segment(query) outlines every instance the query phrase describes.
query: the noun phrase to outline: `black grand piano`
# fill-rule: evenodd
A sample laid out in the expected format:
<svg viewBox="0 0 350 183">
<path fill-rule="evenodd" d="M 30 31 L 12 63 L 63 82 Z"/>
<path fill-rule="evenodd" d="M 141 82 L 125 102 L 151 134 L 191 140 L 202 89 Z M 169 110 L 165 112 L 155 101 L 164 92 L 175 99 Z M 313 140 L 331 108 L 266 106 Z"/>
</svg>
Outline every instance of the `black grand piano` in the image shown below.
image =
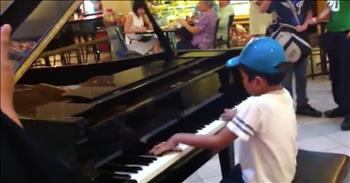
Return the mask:
<svg viewBox="0 0 350 183">
<path fill-rule="evenodd" d="M 74 174 L 75 182 L 98 182 L 103 183 L 116 182 L 180 182 L 184 180 L 212 157 L 216 154 L 207 150 L 194 148 L 185 145 L 181 146 L 183 152 L 173 153 L 162 156 L 152 156 L 146 153 L 152 146 L 167 139 L 176 132 L 188 132 L 202 134 L 210 134 L 216 132 L 225 125 L 217 120 L 224 108 L 233 106 L 244 98 L 245 94 L 239 82 L 233 81 L 231 71 L 225 69 L 224 64 L 226 60 L 240 53 L 240 49 L 214 50 L 189 50 L 177 52 L 170 47 L 169 41 L 157 24 L 147 8 L 146 12 L 153 25 L 155 33 L 161 42 L 164 52 L 155 55 L 139 56 L 115 61 L 77 65 L 69 67 L 49 67 L 39 71 L 34 71 L 30 66 L 45 48 L 45 47 L 68 19 L 78 6 L 80 1 L 29 1 L 23 6 L 24 1 L 15 1 L 2 11 L 2 23 L 13 23 L 16 40 L 21 42 L 21 36 L 17 31 L 21 31 L 21 26 L 25 26 L 29 35 L 33 24 L 28 16 L 35 16 L 45 18 L 42 13 L 46 13 L 49 8 L 55 7 L 58 19 L 45 22 L 45 30 L 40 38 L 36 38 L 37 44 L 32 50 L 19 61 L 14 61 L 16 68 L 16 78 L 18 82 L 15 88 L 14 100 L 16 109 L 27 132 L 52 154 L 63 159 Z M 224 176 L 232 164 L 232 148 L 229 147 L 220 153 L 221 167 Z M 19 8 L 27 9 L 15 18 L 11 16 Z"/>
</svg>

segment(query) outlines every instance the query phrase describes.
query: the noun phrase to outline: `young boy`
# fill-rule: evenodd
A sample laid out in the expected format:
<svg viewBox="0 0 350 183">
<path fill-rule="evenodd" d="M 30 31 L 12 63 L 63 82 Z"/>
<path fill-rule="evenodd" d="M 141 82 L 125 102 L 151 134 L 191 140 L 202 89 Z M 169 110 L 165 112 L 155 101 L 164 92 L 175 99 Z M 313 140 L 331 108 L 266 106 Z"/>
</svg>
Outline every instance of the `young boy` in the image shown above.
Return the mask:
<svg viewBox="0 0 350 183">
<path fill-rule="evenodd" d="M 296 157 L 297 153 L 296 138 L 297 131 L 296 120 L 292 98 L 287 90 L 283 88 L 280 84 L 284 76 L 281 65 L 285 64 L 285 57 L 283 48 L 273 39 L 264 37 L 253 40 L 245 47 L 240 56 L 233 58 L 226 63 L 228 67 L 238 66 L 243 79 L 243 83 L 246 90 L 251 96 L 231 110 L 227 110 L 220 116 L 228 123 L 221 131 L 214 135 L 199 135 L 179 133 L 174 135 L 166 141 L 153 147 L 150 151 L 151 154 L 159 155 L 176 149 L 176 146 L 181 143 L 200 148 L 207 148 L 212 150 L 219 151 L 229 144 L 234 140 L 238 138 L 242 139 L 240 146 L 240 159 L 241 175 L 232 177 L 226 182 L 291 182 L 294 177 L 296 166 Z"/>
</svg>

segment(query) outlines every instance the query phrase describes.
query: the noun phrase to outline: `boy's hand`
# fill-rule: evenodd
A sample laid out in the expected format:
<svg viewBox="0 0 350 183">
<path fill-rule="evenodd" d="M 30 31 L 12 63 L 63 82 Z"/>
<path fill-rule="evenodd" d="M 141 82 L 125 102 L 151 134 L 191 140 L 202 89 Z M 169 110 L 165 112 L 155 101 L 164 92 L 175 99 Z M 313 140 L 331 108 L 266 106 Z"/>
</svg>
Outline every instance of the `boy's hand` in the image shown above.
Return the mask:
<svg viewBox="0 0 350 183">
<path fill-rule="evenodd" d="M 222 115 L 221 113 L 221 117 L 224 121 L 228 122 L 231 121 L 236 114 L 236 111 L 234 110 L 228 109 L 224 109 L 224 113 Z"/>
<path fill-rule="evenodd" d="M 350 39 L 350 30 L 347 34 L 347 38 Z"/>
<path fill-rule="evenodd" d="M 177 144 L 178 145 L 173 139 L 174 138 L 170 138 L 168 141 L 159 143 L 159 144 L 154 146 L 149 152 L 150 154 L 157 155 L 162 155 L 168 152 L 173 151 L 181 151 L 181 150 L 176 148 Z"/>
</svg>

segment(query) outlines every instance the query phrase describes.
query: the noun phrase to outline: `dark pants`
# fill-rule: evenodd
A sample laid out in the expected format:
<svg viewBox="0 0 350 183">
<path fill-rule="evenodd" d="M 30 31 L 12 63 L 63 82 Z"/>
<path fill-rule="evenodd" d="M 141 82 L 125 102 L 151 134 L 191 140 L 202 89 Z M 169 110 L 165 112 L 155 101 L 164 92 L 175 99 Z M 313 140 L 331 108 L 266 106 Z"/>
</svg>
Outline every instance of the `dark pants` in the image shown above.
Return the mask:
<svg viewBox="0 0 350 183">
<path fill-rule="evenodd" d="M 332 82 L 332 88 L 333 96 L 335 101 L 339 106 L 339 107 L 345 111 L 347 115 L 350 115 L 350 39 L 346 38 L 346 32 L 328 32 L 323 38 L 322 45 L 327 53 L 330 60 L 330 78 Z"/>
<path fill-rule="evenodd" d="M 222 179 L 221 183 L 244 183 L 242 176 L 242 172 L 241 168 L 239 164 L 237 164 L 230 172 L 227 176 L 223 177 L 223 181 Z"/>
<path fill-rule="evenodd" d="M 192 49 L 198 49 L 198 48 L 192 45 L 191 41 L 186 40 L 182 40 L 178 42 L 176 48 L 177 46 L 177 50 L 181 50 Z"/>
</svg>

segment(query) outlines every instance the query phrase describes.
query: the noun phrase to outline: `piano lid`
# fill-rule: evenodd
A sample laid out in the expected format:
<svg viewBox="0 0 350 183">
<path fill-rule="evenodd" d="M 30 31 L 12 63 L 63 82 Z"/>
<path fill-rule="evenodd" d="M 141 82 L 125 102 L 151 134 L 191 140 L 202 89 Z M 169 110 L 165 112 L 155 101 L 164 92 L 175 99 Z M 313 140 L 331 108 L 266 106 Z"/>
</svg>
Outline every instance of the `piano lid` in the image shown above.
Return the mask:
<svg viewBox="0 0 350 183">
<path fill-rule="evenodd" d="M 57 36 L 61 34 L 62 31 L 67 31 L 67 25 L 72 25 L 73 28 L 78 22 L 70 20 L 73 14 L 81 4 L 82 0 L 49 1 L 39 0 L 37 1 L 9 1 L 5 3 L 1 0 L 1 24 L 7 23 L 11 25 L 12 29 L 10 55 L 10 59 L 13 64 L 13 67 L 15 71 L 15 84 L 19 81 L 38 58 L 43 58 L 44 53 L 52 51 L 47 48 Z M 158 59 L 167 60 L 171 60 L 174 55 L 174 51 L 169 40 L 159 26 L 146 6 L 146 14 L 149 18 L 154 28 L 154 32 L 159 40 L 163 49 Z M 139 55 L 125 58 L 128 62 L 130 58 L 151 59 L 152 54 L 150 55 Z M 83 62 L 79 65 L 105 65 L 97 62 L 105 62 L 105 60 L 100 60 L 93 64 Z M 61 66 L 40 65 L 39 69 L 60 67 Z M 76 44 L 74 42 L 72 45 L 61 47 L 65 48 L 83 45 L 83 43 Z M 104 44 L 112 39 L 108 36 L 108 40 L 95 43 L 98 44 Z M 103 31 L 106 26 L 100 25 L 95 25 L 95 28 L 102 28 Z M 47 74 L 50 79 L 52 74 Z M 101 40 L 97 36 L 95 40 Z M 60 45 L 55 45 L 60 49 L 61 49 Z M 62 71 L 59 69 L 51 69 L 54 70 Z M 118 61 L 123 60 L 118 57 Z M 123 63 L 118 64 L 123 66 Z"/>
<path fill-rule="evenodd" d="M 4 8 L 2 16 L 1 23 L 9 23 L 13 26 L 12 45 L 13 50 L 18 50 L 11 54 L 16 70 L 15 80 L 17 84 L 32 84 L 46 83 L 54 85 L 74 85 L 85 81 L 96 76 L 104 75 L 108 75 L 136 67 L 159 60 L 168 63 L 177 59 L 202 58 L 212 57 L 228 50 L 183 50 L 176 52 L 176 26 L 164 25 L 163 17 L 158 16 L 150 12 L 148 6 L 145 6 L 146 14 L 153 26 L 154 32 L 160 43 L 162 48 L 161 53 L 148 53 L 145 55 L 137 54 L 132 49 L 118 48 L 126 45 L 125 36 L 123 33 L 122 21 L 115 25 L 109 25 L 103 21 L 103 14 L 99 14 L 91 18 L 91 16 L 71 16 L 81 2 L 72 0 L 66 1 L 45 1 L 24 1 L 27 3 L 19 3 L 15 1 Z M 126 17 L 118 15 L 121 21 Z M 17 15 L 17 10 L 22 10 Z M 113 30 L 116 35 L 112 34 Z M 129 0 L 131 4 L 133 0 Z"/>
<path fill-rule="evenodd" d="M 81 4 L 81 0 L 67 0 L 63 1 L 11 1 L 7 3 L 2 3 L 1 14 L 1 25 L 6 23 L 11 25 L 13 29 L 11 37 L 10 60 L 12 62 L 15 72 L 15 82 L 17 82 L 37 58 L 39 55 L 54 37 L 76 9 Z"/>
<path fill-rule="evenodd" d="M 6 0 L 4 1 L 0 1 L 1 5 L 0 7 L 1 11 L 0 9 L 1 15 L 13 4 L 14 0 Z"/>
</svg>

